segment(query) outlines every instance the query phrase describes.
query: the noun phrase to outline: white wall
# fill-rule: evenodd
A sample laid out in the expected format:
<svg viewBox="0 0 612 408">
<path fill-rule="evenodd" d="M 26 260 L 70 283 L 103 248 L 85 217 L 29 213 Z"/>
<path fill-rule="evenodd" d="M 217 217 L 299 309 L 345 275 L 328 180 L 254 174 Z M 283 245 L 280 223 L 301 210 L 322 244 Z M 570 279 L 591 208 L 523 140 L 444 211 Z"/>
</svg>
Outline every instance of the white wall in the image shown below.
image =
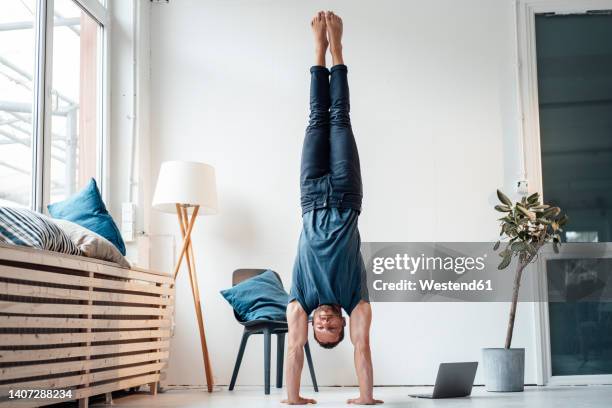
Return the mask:
<svg viewBox="0 0 612 408">
<path fill-rule="evenodd" d="M 150 203 L 150 129 L 149 94 L 151 86 L 149 57 L 150 53 L 150 2 L 141 0 L 111 0 L 107 2 L 111 15 L 110 35 L 111 40 L 110 67 L 110 126 L 108 171 L 110 192 L 108 203 L 109 210 L 120 228 L 122 219 L 122 203 L 131 201 L 136 205 L 135 232 L 134 241 L 126 242 L 127 258 L 143 267 L 148 267 L 148 239 L 141 234 L 149 222 L 150 207 L 143 203 Z M 133 147 L 135 149 L 132 180 L 128 177 Z M 136 55 L 136 66 L 134 66 L 134 55 Z"/>
<path fill-rule="evenodd" d="M 110 199 L 107 204 L 116 221 L 120 226 L 121 218 L 121 203 L 128 200 L 128 165 L 130 153 L 130 142 L 133 113 L 132 105 L 134 90 L 132 71 L 132 48 L 134 44 L 132 32 L 133 22 L 133 12 L 132 1 L 119 1 L 113 0 L 108 4 L 112 17 L 110 31 L 110 110 L 111 115 L 109 145 L 109 177 Z"/>
<path fill-rule="evenodd" d="M 216 167 L 221 212 L 218 216 L 201 218 L 196 225 L 194 241 L 207 332 L 216 383 L 228 384 L 242 331 L 218 291 L 229 286 L 233 269 L 244 267 L 269 267 L 279 272 L 288 288 L 300 225 L 298 173 L 302 139 L 307 117 L 309 73 L 313 52 L 309 20 L 314 11 L 332 7 L 345 19 L 345 57 L 350 71 L 352 118 L 362 161 L 365 195 L 360 227 L 363 241 L 468 241 L 493 240 L 497 234 L 496 214 L 491 210 L 498 186 L 509 190 L 520 173 L 517 119 L 513 1 L 509 0 L 440 0 L 423 2 L 387 1 L 374 3 L 345 1 L 326 2 L 222 0 L 215 1 L 173 0 L 168 4 L 151 5 L 151 187 L 155 182 L 160 162 L 173 159 L 205 161 Z M 480 348 L 503 346 L 508 304 L 373 304 L 372 342 L 376 384 L 432 384 L 439 361 L 480 359 Z M 192 303 L 184 270 L 178 281 L 176 331 L 172 344 L 168 384 L 203 384 L 204 379 Z M 331 352 L 312 346 L 319 384 L 355 384 L 350 343 L 346 342 Z M 532 306 L 520 305 L 513 346 L 527 348 L 526 382 L 535 383 L 534 327 Z M 262 341 L 251 338 L 238 380 L 241 385 L 263 383 Z M 152 212 L 151 231 L 155 234 L 179 234 L 175 217 Z M 171 259 L 152 266 L 168 269 Z"/>
</svg>

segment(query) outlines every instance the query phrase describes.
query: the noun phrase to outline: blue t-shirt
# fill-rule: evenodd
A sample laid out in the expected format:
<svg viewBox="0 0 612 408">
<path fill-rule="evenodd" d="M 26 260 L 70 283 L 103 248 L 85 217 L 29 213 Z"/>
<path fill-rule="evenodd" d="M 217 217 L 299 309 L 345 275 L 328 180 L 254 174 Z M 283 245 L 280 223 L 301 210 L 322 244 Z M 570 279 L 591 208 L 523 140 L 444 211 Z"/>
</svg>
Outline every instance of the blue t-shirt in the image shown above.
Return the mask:
<svg viewBox="0 0 612 408">
<path fill-rule="evenodd" d="M 368 301 L 365 267 L 360 250 L 361 241 L 358 229 L 358 211 L 346 208 L 323 208 L 310 211 L 303 215 L 303 227 L 298 246 L 298 250 L 293 271 L 292 286 L 289 301 L 297 300 L 308 315 L 321 304 L 339 304 L 349 316 L 361 299 Z"/>
</svg>

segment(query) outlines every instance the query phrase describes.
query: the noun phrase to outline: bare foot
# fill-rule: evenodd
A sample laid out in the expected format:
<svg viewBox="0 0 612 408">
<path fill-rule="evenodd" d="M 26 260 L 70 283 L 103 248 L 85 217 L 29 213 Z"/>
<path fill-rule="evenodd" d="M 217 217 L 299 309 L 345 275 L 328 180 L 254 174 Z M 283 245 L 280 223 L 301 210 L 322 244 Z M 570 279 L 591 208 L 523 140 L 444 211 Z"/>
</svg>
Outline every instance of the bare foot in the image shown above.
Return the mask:
<svg viewBox="0 0 612 408">
<path fill-rule="evenodd" d="M 300 396 L 295 400 L 292 400 L 286 399 L 280 402 L 288 405 L 299 405 L 316 404 L 316 400 L 308 398 L 304 398 Z"/>
<path fill-rule="evenodd" d="M 379 400 L 372 398 L 363 398 L 359 397 L 361 398 L 356 398 L 347 400 L 347 404 L 362 405 L 376 405 L 385 403 L 381 400 Z"/>
<path fill-rule="evenodd" d="M 311 25 L 314 37 L 315 47 L 315 64 L 321 66 L 325 66 L 325 57 L 328 46 L 329 45 L 327 37 L 327 29 L 325 15 L 324 11 L 320 11 L 312 18 Z"/>
<path fill-rule="evenodd" d="M 330 51 L 332 55 L 333 65 L 344 64 L 342 50 L 342 45 L 343 23 L 342 19 L 331 11 L 327 11 L 325 14 L 325 18 L 327 26 L 327 31 L 330 44 Z"/>
</svg>

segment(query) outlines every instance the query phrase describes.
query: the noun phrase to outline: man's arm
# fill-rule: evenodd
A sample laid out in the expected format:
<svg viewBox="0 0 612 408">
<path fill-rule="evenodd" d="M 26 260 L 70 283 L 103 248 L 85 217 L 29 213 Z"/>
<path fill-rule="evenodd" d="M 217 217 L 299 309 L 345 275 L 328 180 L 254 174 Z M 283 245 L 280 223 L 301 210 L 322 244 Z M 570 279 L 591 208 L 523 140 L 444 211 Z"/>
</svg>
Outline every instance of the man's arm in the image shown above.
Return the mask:
<svg viewBox="0 0 612 408">
<path fill-rule="evenodd" d="M 281 402 L 291 405 L 300 405 L 317 402 L 313 399 L 303 398 L 299 395 L 301 375 L 304 359 L 304 355 L 303 348 L 307 341 L 308 333 L 308 318 L 298 301 L 292 301 L 287 308 L 288 336 L 288 344 L 286 368 L 287 396 L 289 397 Z"/>
<path fill-rule="evenodd" d="M 375 400 L 373 397 L 373 372 L 369 338 L 370 327 L 372 315 L 369 302 L 361 301 L 350 314 L 350 337 L 354 347 L 354 356 L 355 366 L 360 392 L 359 398 L 351 399 L 346 402 L 350 403 L 370 405 L 383 403 L 383 400 Z"/>
</svg>

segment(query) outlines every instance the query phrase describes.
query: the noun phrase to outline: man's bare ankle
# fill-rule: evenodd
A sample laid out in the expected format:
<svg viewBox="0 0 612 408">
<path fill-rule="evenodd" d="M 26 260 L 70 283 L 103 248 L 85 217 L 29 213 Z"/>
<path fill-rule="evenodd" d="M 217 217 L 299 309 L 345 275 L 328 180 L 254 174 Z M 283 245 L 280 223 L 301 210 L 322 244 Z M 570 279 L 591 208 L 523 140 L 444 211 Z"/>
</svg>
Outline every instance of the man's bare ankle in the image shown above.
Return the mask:
<svg viewBox="0 0 612 408">
<path fill-rule="evenodd" d="M 343 59 L 343 48 L 341 43 L 335 44 L 331 43 L 333 44 L 330 44 L 330 53 L 334 61 L 338 60 L 342 61 Z"/>
<path fill-rule="evenodd" d="M 342 53 L 332 53 L 332 59 L 333 65 L 342 65 L 344 64 L 343 55 Z"/>
</svg>

